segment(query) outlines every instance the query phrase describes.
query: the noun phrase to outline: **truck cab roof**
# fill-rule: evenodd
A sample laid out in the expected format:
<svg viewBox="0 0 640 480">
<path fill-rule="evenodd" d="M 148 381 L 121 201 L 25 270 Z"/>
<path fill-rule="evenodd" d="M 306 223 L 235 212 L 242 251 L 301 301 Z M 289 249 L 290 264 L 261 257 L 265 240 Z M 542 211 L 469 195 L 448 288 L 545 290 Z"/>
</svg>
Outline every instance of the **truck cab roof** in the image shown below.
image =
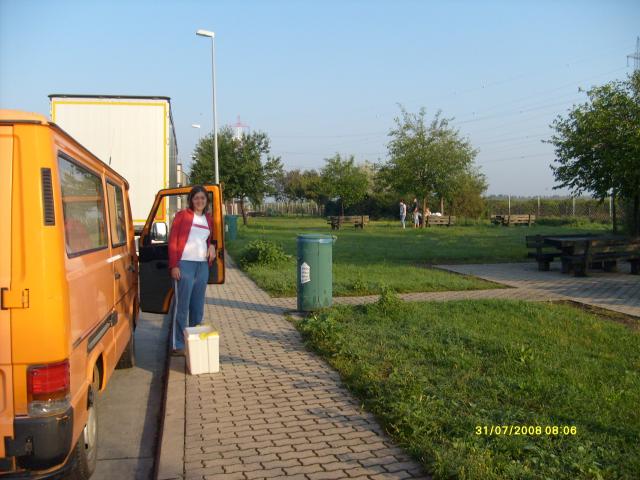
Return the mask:
<svg viewBox="0 0 640 480">
<path fill-rule="evenodd" d="M 36 123 L 40 124 L 47 125 L 49 122 L 45 116 L 37 113 L 20 111 L 16 110 L 0 110 L 0 122 L 7 123 Z"/>
</svg>

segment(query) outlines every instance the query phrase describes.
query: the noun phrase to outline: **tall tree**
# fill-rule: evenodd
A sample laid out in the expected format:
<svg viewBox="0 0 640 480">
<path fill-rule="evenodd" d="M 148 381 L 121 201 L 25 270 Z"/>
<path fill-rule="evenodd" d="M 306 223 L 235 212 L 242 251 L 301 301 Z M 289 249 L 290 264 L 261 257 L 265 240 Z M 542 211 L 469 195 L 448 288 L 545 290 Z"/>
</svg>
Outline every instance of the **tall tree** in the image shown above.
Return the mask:
<svg viewBox="0 0 640 480">
<path fill-rule="evenodd" d="M 249 199 L 254 205 L 259 205 L 267 195 L 274 195 L 277 191 L 277 180 L 283 173 L 283 168 L 279 157 L 270 156 L 270 140 L 265 132 L 252 132 L 248 134 L 243 134 L 240 139 L 234 138 L 234 133 L 230 127 L 224 127 L 218 134 L 218 148 L 220 181 L 224 184 L 224 192 L 226 197 L 239 199 L 244 224 L 247 225 L 247 214 L 244 203 L 245 199 Z M 211 134 L 199 141 L 194 152 L 195 159 L 191 169 L 191 179 L 193 183 L 212 183 L 214 178 L 212 161 L 213 155 L 213 138 Z"/>
<path fill-rule="evenodd" d="M 312 169 L 313 170 L 305 170 L 302 174 L 304 189 L 304 198 L 309 201 L 315 202 L 319 210 L 326 204 L 330 197 L 330 194 L 323 181 L 321 174 L 317 171 Z"/>
<path fill-rule="evenodd" d="M 325 160 L 325 165 L 322 170 L 321 173 L 325 191 L 332 197 L 339 197 L 341 206 L 341 214 L 344 215 L 345 206 L 350 206 L 362 199 L 366 194 L 369 188 L 369 176 L 365 170 L 355 164 L 355 160 L 353 154 L 348 158 L 342 158 L 340 154 L 337 154 L 332 157 Z"/>
<path fill-rule="evenodd" d="M 474 169 L 469 172 L 464 172 L 455 180 L 456 190 L 449 195 L 447 195 L 446 200 L 453 215 L 458 215 L 476 218 L 480 217 L 484 210 L 484 200 L 483 195 L 488 187 L 485 176 L 476 169 Z"/>
<path fill-rule="evenodd" d="M 466 139 L 461 137 L 458 130 L 450 126 L 450 119 L 442 117 L 442 113 L 438 111 L 429 124 L 425 123 L 426 111 L 423 107 L 418 113 L 409 113 L 401 106 L 401 115 L 395 118 L 395 127 L 389 131 L 390 141 L 388 145 L 389 161 L 380 167 L 379 176 L 392 190 L 401 193 L 412 193 L 423 199 L 423 211 L 427 206 L 427 201 L 433 194 L 439 198 L 442 211 L 444 201 L 455 195 L 460 180 L 470 175 L 474 176 L 478 174 L 473 163 L 477 152 Z"/>
<path fill-rule="evenodd" d="M 558 184 L 555 188 L 569 188 L 575 196 L 587 191 L 603 201 L 611 193 L 614 197 L 619 197 L 630 206 L 629 230 L 631 234 L 640 236 L 640 73 L 637 71 L 625 81 L 615 81 L 590 89 L 587 93 L 588 98 L 586 102 L 572 108 L 565 117 L 559 116 L 552 125 L 556 132 L 548 142 L 554 145 L 556 156 L 555 165 L 551 166 Z M 617 227 L 616 216 L 614 215 L 614 231 Z"/>
<path fill-rule="evenodd" d="M 305 196 L 305 192 L 304 179 L 302 173 L 298 168 L 294 170 L 289 171 L 285 173 L 284 191 L 285 195 L 288 200 L 295 202 L 303 200 Z"/>
</svg>

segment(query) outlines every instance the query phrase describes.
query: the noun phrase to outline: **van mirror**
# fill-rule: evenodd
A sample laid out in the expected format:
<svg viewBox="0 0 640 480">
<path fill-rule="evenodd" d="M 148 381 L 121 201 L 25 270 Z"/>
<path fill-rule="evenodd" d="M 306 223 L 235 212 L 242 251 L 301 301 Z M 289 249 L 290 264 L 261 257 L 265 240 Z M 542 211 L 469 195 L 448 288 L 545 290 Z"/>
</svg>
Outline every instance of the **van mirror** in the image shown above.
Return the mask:
<svg viewBox="0 0 640 480">
<path fill-rule="evenodd" d="M 168 238 L 168 227 L 166 223 L 162 222 L 156 222 L 152 224 L 151 233 L 151 240 L 157 242 L 167 242 Z"/>
</svg>

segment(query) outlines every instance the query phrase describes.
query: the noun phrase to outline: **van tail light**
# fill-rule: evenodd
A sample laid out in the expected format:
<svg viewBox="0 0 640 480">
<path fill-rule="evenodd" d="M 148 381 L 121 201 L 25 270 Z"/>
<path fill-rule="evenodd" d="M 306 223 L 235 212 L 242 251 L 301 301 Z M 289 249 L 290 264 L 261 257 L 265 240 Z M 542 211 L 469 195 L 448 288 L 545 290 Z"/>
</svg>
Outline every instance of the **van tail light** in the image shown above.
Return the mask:
<svg viewBox="0 0 640 480">
<path fill-rule="evenodd" d="M 28 411 L 30 416 L 46 416 L 65 412 L 70 407 L 70 372 L 68 359 L 64 361 L 47 365 L 30 366 L 27 371 Z"/>
</svg>

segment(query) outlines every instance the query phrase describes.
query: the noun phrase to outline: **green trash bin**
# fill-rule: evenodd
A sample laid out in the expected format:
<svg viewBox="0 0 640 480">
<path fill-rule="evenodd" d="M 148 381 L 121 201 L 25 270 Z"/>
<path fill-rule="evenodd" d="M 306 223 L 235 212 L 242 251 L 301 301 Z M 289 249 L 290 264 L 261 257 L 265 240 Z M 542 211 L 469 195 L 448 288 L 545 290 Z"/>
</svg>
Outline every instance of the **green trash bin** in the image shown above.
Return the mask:
<svg viewBox="0 0 640 480">
<path fill-rule="evenodd" d="M 332 248 L 336 238 L 330 235 L 314 234 L 302 234 L 297 236 L 297 311 L 311 311 L 331 306 L 332 302 Z"/>
<path fill-rule="evenodd" d="M 237 225 L 238 215 L 225 215 L 224 219 L 225 231 L 225 240 L 235 240 L 237 237 Z"/>
</svg>

